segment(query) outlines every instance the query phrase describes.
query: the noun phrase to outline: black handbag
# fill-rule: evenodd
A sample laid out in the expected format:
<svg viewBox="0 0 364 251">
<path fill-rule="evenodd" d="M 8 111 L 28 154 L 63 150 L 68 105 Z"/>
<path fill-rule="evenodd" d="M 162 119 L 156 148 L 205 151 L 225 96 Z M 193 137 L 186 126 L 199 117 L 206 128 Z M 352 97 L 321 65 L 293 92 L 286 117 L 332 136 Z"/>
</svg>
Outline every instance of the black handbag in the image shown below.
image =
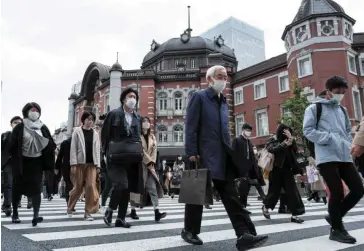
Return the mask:
<svg viewBox="0 0 364 251">
<path fill-rule="evenodd" d="M 143 156 L 143 151 L 141 142 L 137 140 L 133 139 L 125 139 L 127 140 L 120 141 L 114 142 L 116 141 L 112 141 L 109 143 L 108 154 L 108 162 L 112 164 L 139 164 L 142 162 Z"/>
<path fill-rule="evenodd" d="M 191 204 L 194 205 L 213 205 L 212 184 L 211 180 L 210 171 L 204 168 L 202 169 L 198 169 L 199 163 L 198 159 L 195 162 L 195 169 L 187 170 L 183 172 L 180 185 L 181 183 L 179 198 L 179 203 Z"/>
</svg>

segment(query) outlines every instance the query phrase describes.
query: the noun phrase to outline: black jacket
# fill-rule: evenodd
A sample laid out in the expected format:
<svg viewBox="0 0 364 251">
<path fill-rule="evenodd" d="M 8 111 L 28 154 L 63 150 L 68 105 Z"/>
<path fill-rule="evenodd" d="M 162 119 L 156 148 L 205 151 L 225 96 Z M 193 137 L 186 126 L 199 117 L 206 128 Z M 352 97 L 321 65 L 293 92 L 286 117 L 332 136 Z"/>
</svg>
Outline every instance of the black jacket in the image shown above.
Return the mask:
<svg viewBox="0 0 364 251">
<path fill-rule="evenodd" d="M 10 154 L 10 145 L 11 133 L 12 132 L 8 131 L 2 134 L 1 135 L 1 170 L 2 170 L 9 164 Z"/>
<path fill-rule="evenodd" d="M 295 140 L 291 146 L 286 145 L 284 142 L 280 142 L 275 136 L 270 138 L 267 142 L 266 148 L 268 152 L 273 154 L 274 156 L 274 161 L 273 168 L 282 168 L 286 160 L 286 154 L 287 152 L 292 155 L 291 162 L 289 165 L 291 169 L 294 174 L 303 174 L 303 170 L 299 167 L 297 160 L 297 153 L 298 149 Z"/>
<path fill-rule="evenodd" d="M 72 138 L 70 137 L 62 142 L 60 146 L 60 150 L 57 157 L 55 167 L 56 171 L 57 170 L 63 171 L 63 175 L 65 175 L 64 171 L 69 173 L 70 165 L 70 156 L 71 140 Z"/>
<path fill-rule="evenodd" d="M 19 123 L 21 124 L 16 125 L 13 130 L 11 135 L 10 148 L 11 164 L 14 176 L 18 175 L 22 175 L 23 171 L 23 164 L 22 145 L 23 141 L 24 123 Z M 48 128 L 43 124 L 41 131 L 44 137 L 49 139 L 48 145 L 43 149 L 42 154 L 42 169 L 45 171 L 53 171 L 55 167 L 55 153 L 56 145 L 54 142 L 50 132 Z"/>
</svg>

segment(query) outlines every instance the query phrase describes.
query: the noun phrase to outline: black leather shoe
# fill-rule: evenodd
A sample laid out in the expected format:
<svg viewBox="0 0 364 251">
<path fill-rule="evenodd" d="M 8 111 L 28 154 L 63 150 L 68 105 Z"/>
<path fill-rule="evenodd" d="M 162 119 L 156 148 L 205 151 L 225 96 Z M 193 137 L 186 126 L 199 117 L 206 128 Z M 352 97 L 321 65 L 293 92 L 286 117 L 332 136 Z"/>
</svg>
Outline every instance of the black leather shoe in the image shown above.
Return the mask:
<svg viewBox="0 0 364 251">
<path fill-rule="evenodd" d="M 236 245 L 236 247 L 239 251 L 243 251 L 258 247 L 262 245 L 268 240 L 268 236 L 264 235 L 260 235 L 254 236 L 251 234 L 246 233 L 238 238 Z"/>
<path fill-rule="evenodd" d="M 139 216 L 136 214 L 136 210 L 131 210 L 131 213 L 126 216 L 129 217 L 135 220 L 139 220 Z"/>
<path fill-rule="evenodd" d="M 12 211 L 11 207 L 5 207 L 3 210 L 4 214 L 5 212 L 6 217 L 10 217 L 12 213 Z"/>
<path fill-rule="evenodd" d="M 113 210 L 112 210 L 108 208 L 105 213 L 105 216 L 103 218 L 106 225 L 111 226 L 112 220 L 112 218 Z"/>
<path fill-rule="evenodd" d="M 32 202 L 28 202 L 27 205 L 27 209 L 31 209 L 32 207 Z"/>
<path fill-rule="evenodd" d="M 123 219 L 117 218 L 115 223 L 115 227 L 117 227 L 130 228 L 131 226 L 130 224 L 125 221 L 125 219 Z"/>
<path fill-rule="evenodd" d="M 331 240 L 343 243 L 351 244 L 355 244 L 356 243 L 356 239 L 354 237 L 350 236 L 346 230 L 334 230 L 332 228 L 330 234 L 329 239 Z"/>
<path fill-rule="evenodd" d="M 203 241 L 196 235 L 192 234 L 193 233 L 186 231 L 184 228 L 181 233 L 181 235 L 182 239 L 188 243 L 195 245 L 203 245 Z"/>
<path fill-rule="evenodd" d="M 37 224 L 42 222 L 43 221 L 43 217 L 35 217 L 34 219 L 33 217 L 32 224 L 33 227 L 37 226 Z"/>
<path fill-rule="evenodd" d="M 156 209 L 155 212 L 155 221 L 158 222 L 162 219 L 166 217 L 167 213 L 166 212 L 160 213 L 159 209 Z"/>
<path fill-rule="evenodd" d="M 302 224 L 304 221 L 303 219 L 296 216 L 292 216 L 291 218 L 291 222 L 294 223 Z"/>
<path fill-rule="evenodd" d="M 19 215 L 13 215 L 12 218 L 12 223 L 18 224 L 22 222 L 21 221 L 18 216 Z"/>
</svg>

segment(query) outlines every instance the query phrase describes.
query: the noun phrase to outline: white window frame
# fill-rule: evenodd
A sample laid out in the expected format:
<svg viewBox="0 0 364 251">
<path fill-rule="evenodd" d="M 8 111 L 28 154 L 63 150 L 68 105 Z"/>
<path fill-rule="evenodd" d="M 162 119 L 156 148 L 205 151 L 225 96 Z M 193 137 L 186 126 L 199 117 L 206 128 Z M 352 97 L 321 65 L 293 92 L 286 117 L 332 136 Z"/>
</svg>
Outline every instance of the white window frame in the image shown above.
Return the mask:
<svg viewBox="0 0 364 251">
<path fill-rule="evenodd" d="M 184 143 L 184 129 L 182 125 L 178 124 L 177 124 L 173 126 L 173 142 L 176 143 Z M 180 131 L 176 131 L 174 128 L 177 126 L 181 126 L 182 128 L 182 130 Z M 175 137 L 176 136 L 177 136 L 177 140 L 178 139 L 176 142 Z"/>
<path fill-rule="evenodd" d="M 287 71 L 280 73 L 278 76 L 278 85 L 279 93 L 282 93 L 290 91 L 290 85 L 289 80 L 288 71 Z M 281 78 L 287 78 L 288 80 L 288 89 L 284 90 L 281 89 Z"/>
<path fill-rule="evenodd" d="M 294 45 L 302 43 L 310 39 L 311 37 L 310 22 L 308 21 L 305 22 L 300 24 L 295 26 L 295 27 L 292 28 L 293 33 L 294 37 L 293 36 Z M 303 42 L 297 40 L 297 35 L 299 34 L 296 34 L 296 29 L 302 27 L 302 26 L 306 26 L 307 35 L 308 35 L 307 39 L 305 41 L 301 41 Z"/>
<path fill-rule="evenodd" d="M 313 67 L 312 58 L 311 54 L 306 54 L 308 55 L 305 55 L 301 57 L 297 58 L 297 66 L 298 78 L 302 78 L 313 75 Z M 300 62 L 307 59 L 307 58 L 309 59 L 310 67 L 310 72 L 304 75 L 301 74 Z"/>
<path fill-rule="evenodd" d="M 359 62 L 360 74 L 362 76 L 364 76 L 364 53 L 361 53 L 358 58 L 359 58 Z"/>
<path fill-rule="evenodd" d="M 256 129 L 256 137 L 261 137 L 268 136 L 269 134 L 269 121 L 268 110 L 265 108 L 261 109 L 255 111 Z M 261 114 L 262 114 L 265 113 L 267 118 L 267 125 L 268 131 L 267 129 L 267 134 L 261 135 L 259 134 L 259 130 L 258 115 Z"/>
<path fill-rule="evenodd" d="M 158 136 L 158 143 L 168 143 L 168 131 L 168 127 L 164 125 L 159 125 L 157 128 L 158 132 L 157 130 Z M 158 129 L 162 126 L 165 126 L 167 129 L 166 131 L 161 131 Z M 162 138 L 162 140 L 159 139 Z M 167 140 L 164 140 L 165 139 Z"/>
<path fill-rule="evenodd" d="M 352 52 L 347 51 L 347 55 L 348 71 L 352 74 L 357 75 L 356 59 L 355 54 L 351 53 Z M 352 57 L 354 64 L 354 72 L 353 69 L 349 69 L 351 68 L 350 65 L 350 60 Z"/>
<path fill-rule="evenodd" d="M 280 105 L 280 112 L 281 116 L 287 115 L 288 116 L 292 116 L 292 112 L 290 111 L 286 113 L 284 113 L 284 109 L 289 109 L 287 108 L 283 105 Z"/>
<path fill-rule="evenodd" d="M 256 81 L 254 84 L 254 100 L 257 100 L 262 99 L 267 97 L 266 81 L 264 80 L 258 80 L 260 81 Z M 260 97 L 257 97 L 256 92 L 256 86 L 258 86 L 259 85 L 264 85 L 265 93 L 266 94 Z"/>
<path fill-rule="evenodd" d="M 358 86 L 354 86 L 352 89 L 352 97 L 354 112 L 354 116 L 356 121 L 360 121 L 362 117 L 362 108 L 360 104 L 361 104 L 361 100 L 360 93 L 357 87 Z M 358 96 L 359 100 L 359 108 L 356 107 L 356 103 L 354 99 L 354 94 L 355 92 Z M 357 116 L 356 112 L 357 108 L 359 111 L 359 116 Z"/>
<path fill-rule="evenodd" d="M 168 95 L 167 92 L 162 91 L 162 92 L 159 93 L 157 97 L 158 109 L 158 111 L 167 111 L 168 107 Z M 161 108 L 161 104 L 162 100 L 164 102 L 165 106 L 164 108 L 166 109 L 162 109 Z M 160 95 L 163 94 L 164 92 L 167 96 L 166 98 L 161 98 Z"/>
<path fill-rule="evenodd" d="M 174 105 L 173 109 L 176 111 L 181 111 L 183 109 L 183 93 L 179 91 L 175 92 L 173 95 Z M 180 92 L 182 96 L 182 97 L 178 98 L 177 99 L 175 95 L 179 92 Z M 178 103 L 178 108 L 177 105 L 177 101 Z"/>
<path fill-rule="evenodd" d="M 244 87 L 237 87 L 239 88 L 235 88 L 234 91 L 234 104 L 237 105 L 244 104 L 243 88 Z M 239 103 L 236 97 L 236 94 L 240 92 L 241 94 L 241 99 Z"/>
<path fill-rule="evenodd" d="M 242 130 L 242 125 L 244 124 L 245 120 L 244 114 L 238 114 L 240 115 L 236 115 L 235 118 L 235 128 L 236 136 L 239 136 L 241 134 Z M 238 120 L 241 119 L 242 119 L 242 123 L 243 124 L 239 125 Z"/>
<path fill-rule="evenodd" d="M 339 35 L 338 25 L 339 23 L 337 18 L 335 17 L 325 17 L 323 18 L 316 18 L 317 30 L 318 36 L 324 36 L 324 37 L 327 35 L 322 34 L 322 30 L 321 23 L 323 21 L 333 21 L 334 34 L 335 36 Z"/>
<path fill-rule="evenodd" d="M 348 20 L 344 19 L 342 21 L 342 36 L 351 41 L 353 41 L 353 34 L 354 34 L 352 22 L 351 24 Z M 347 24 L 351 26 L 352 32 L 350 38 L 347 38 L 345 35 L 345 29 Z"/>
<path fill-rule="evenodd" d="M 313 102 L 316 98 L 316 94 L 315 89 L 312 89 L 308 87 L 305 87 L 301 93 L 301 95 L 307 96 L 306 97 L 308 101 L 308 102 L 312 103 L 308 98 L 308 96 L 313 96 Z"/>
<path fill-rule="evenodd" d="M 107 113 L 108 111 L 108 107 L 110 104 L 110 93 L 108 92 L 109 93 L 105 93 L 104 96 L 104 113 Z"/>
</svg>

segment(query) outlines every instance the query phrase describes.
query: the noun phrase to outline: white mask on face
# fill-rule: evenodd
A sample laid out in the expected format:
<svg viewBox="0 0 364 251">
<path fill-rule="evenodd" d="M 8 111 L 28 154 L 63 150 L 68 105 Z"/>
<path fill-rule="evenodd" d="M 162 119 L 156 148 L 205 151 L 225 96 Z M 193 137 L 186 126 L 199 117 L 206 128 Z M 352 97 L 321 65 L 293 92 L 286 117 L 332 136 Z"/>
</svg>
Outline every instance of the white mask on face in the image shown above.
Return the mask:
<svg viewBox="0 0 364 251">
<path fill-rule="evenodd" d="M 182 160 L 182 157 L 178 157 L 178 160 Z"/>
<path fill-rule="evenodd" d="M 243 132 L 245 136 L 250 137 L 252 133 L 251 131 L 243 131 Z"/>
<path fill-rule="evenodd" d="M 144 129 L 150 129 L 150 123 L 148 122 L 143 122 L 142 127 Z"/>
<path fill-rule="evenodd" d="M 33 121 L 36 121 L 40 116 L 39 112 L 31 111 L 29 111 L 28 114 L 28 118 Z"/>
<path fill-rule="evenodd" d="M 166 162 L 166 160 L 163 160 L 162 163 L 165 164 Z"/>
<path fill-rule="evenodd" d="M 332 93 L 332 97 L 333 95 L 332 99 L 335 100 L 340 103 L 344 97 L 344 94 L 336 94 Z"/>
<path fill-rule="evenodd" d="M 256 149 L 253 150 L 255 155 L 256 153 L 257 155 L 257 150 Z"/>
<path fill-rule="evenodd" d="M 135 107 L 136 103 L 136 99 L 132 98 L 128 98 L 126 101 L 126 105 L 128 108 L 133 109 Z"/>
<path fill-rule="evenodd" d="M 223 91 L 225 89 L 226 85 L 226 81 L 224 80 L 217 80 L 213 78 L 212 78 L 214 83 L 213 83 L 212 87 L 215 91 L 219 93 Z"/>
</svg>

